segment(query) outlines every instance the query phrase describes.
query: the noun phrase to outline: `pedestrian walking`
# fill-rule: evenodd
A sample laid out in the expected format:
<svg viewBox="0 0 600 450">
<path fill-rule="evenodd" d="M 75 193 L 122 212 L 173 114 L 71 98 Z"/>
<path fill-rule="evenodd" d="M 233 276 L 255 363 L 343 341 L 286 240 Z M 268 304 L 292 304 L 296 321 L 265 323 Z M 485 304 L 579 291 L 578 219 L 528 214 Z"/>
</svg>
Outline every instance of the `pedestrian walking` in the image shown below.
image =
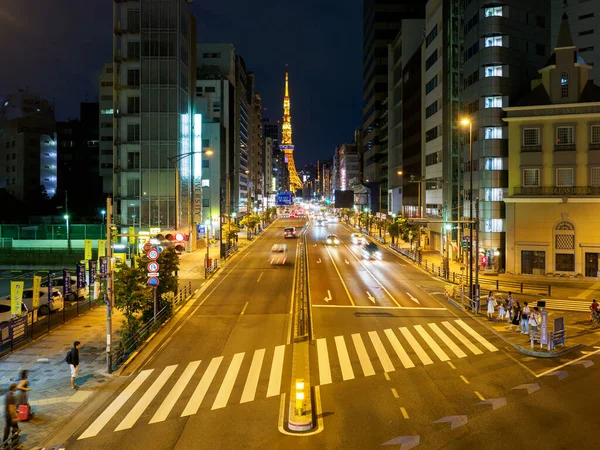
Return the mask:
<svg viewBox="0 0 600 450">
<path fill-rule="evenodd" d="M 487 299 L 487 314 L 488 318 L 493 319 L 494 311 L 495 313 L 495 308 L 497 303 L 493 295 L 493 291 L 490 291 L 488 296 Z"/>
<path fill-rule="evenodd" d="M 524 302 L 524 306 L 521 313 L 521 333 L 524 334 L 529 334 L 529 323 L 530 309 L 528 305 L 528 302 Z"/>
<path fill-rule="evenodd" d="M 513 307 L 515 303 L 515 300 L 513 295 L 511 291 L 508 292 L 507 303 L 507 313 L 510 321 L 512 321 L 512 317 Z"/>
<path fill-rule="evenodd" d="M 512 310 L 511 323 L 508 329 L 509 331 L 513 331 L 513 326 L 516 326 L 516 331 L 519 331 L 519 327 L 521 315 L 521 309 L 520 305 L 518 301 L 515 301 Z"/>
<path fill-rule="evenodd" d="M 15 393 L 18 384 L 12 383 L 5 397 L 5 425 L 3 441 L 2 442 L 6 441 L 9 437 L 12 429 L 13 434 L 19 431 L 16 404 Z"/>
<path fill-rule="evenodd" d="M 499 305 L 498 320 L 503 322 L 506 314 L 505 306 L 504 302 L 500 302 Z"/>
<path fill-rule="evenodd" d="M 591 312 L 590 315 L 590 322 L 592 322 L 596 313 L 597 313 L 600 306 L 596 300 L 595 298 L 594 298 L 589 308 Z"/>
<path fill-rule="evenodd" d="M 28 370 L 22 370 L 19 382 L 17 386 L 16 403 L 17 409 L 21 405 L 29 405 L 28 398 L 28 392 L 32 389 L 28 387 L 29 383 L 28 378 Z"/>
<path fill-rule="evenodd" d="M 71 372 L 71 386 L 73 390 L 79 389 L 75 382 L 78 375 L 79 363 L 79 349 L 81 345 L 80 341 L 74 341 L 73 346 L 66 356 L 65 361 L 69 364 Z"/>
<path fill-rule="evenodd" d="M 540 323 L 540 315 L 538 307 L 534 307 L 533 312 L 532 310 L 530 315 L 529 322 L 529 327 L 530 331 L 537 331 Z"/>
</svg>

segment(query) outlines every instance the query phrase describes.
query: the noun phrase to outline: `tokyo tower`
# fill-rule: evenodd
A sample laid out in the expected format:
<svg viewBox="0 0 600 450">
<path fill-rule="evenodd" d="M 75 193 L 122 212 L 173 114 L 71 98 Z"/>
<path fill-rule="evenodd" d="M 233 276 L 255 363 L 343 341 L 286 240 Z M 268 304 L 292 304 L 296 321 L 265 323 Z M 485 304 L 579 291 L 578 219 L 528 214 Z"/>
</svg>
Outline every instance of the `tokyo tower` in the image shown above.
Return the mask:
<svg viewBox="0 0 600 450">
<path fill-rule="evenodd" d="M 290 109 L 290 101 L 288 85 L 288 72 L 286 72 L 285 85 L 285 93 L 283 105 L 284 107 L 284 111 L 282 129 L 282 144 L 280 145 L 280 149 L 284 154 L 284 160 L 288 167 L 289 179 L 289 190 L 294 193 L 298 189 L 302 188 L 302 183 L 296 170 L 293 154 L 294 148 L 292 137 L 292 131 Z"/>
</svg>

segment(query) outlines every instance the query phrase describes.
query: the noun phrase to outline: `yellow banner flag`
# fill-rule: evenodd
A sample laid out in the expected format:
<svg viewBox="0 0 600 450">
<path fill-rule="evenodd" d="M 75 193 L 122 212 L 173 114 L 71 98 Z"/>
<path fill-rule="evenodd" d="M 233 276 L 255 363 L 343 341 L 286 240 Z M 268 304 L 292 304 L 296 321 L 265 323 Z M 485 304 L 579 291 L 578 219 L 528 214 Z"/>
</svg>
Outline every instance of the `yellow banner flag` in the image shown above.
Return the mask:
<svg viewBox="0 0 600 450">
<path fill-rule="evenodd" d="M 136 239 L 135 234 L 135 228 L 134 226 L 130 226 L 129 229 L 129 243 L 131 244 L 135 244 Z"/>
<path fill-rule="evenodd" d="M 11 315 L 16 316 L 21 315 L 21 308 L 22 300 L 23 296 L 24 282 L 20 281 L 11 281 Z"/>
<path fill-rule="evenodd" d="M 106 256 L 106 240 L 98 240 L 98 258 L 103 257 L 101 256 Z"/>
<path fill-rule="evenodd" d="M 33 306 L 34 310 L 40 307 L 40 293 L 42 277 L 40 276 L 34 276 L 33 279 Z"/>
<path fill-rule="evenodd" d="M 92 259 L 92 240 L 86 239 L 84 242 L 84 258 L 86 261 Z"/>
</svg>

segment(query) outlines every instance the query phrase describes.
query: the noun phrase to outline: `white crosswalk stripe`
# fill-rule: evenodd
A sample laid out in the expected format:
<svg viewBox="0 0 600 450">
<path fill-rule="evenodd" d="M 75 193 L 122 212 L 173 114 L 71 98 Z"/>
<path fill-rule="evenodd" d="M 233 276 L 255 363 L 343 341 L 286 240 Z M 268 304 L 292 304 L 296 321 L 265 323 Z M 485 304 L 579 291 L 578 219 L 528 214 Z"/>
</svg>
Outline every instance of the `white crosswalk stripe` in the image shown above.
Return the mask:
<svg viewBox="0 0 600 450">
<path fill-rule="evenodd" d="M 388 338 L 388 339 L 405 368 L 412 368 L 416 366 L 414 364 L 403 347 L 394 333 L 392 329 L 385 329 L 384 332 Z"/>
<path fill-rule="evenodd" d="M 361 335 L 357 333 L 352 335 L 352 339 L 359 358 L 360 364 L 363 371 L 364 376 L 370 376 L 375 375 L 375 371 L 372 365 L 368 354 L 363 341 L 362 341 Z"/>
<path fill-rule="evenodd" d="M 378 335 L 374 330 L 368 333 L 377 354 L 382 365 L 384 372 L 389 372 L 396 371 L 388 355 L 385 350 L 381 341 Z"/>
<path fill-rule="evenodd" d="M 442 361 L 447 361 L 451 359 L 447 355 L 435 341 L 431 337 L 425 330 L 421 325 L 417 325 L 414 327 L 420 335 L 434 352 L 438 358 Z"/>
<path fill-rule="evenodd" d="M 334 339 L 336 346 L 342 374 L 343 381 L 351 379 L 354 379 L 354 374 L 350 360 L 347 348 L 343 336 L 336 336 Z"/>
<path fill-rule="evenodd" d="M 328 352 L 326 339 L 322 338 L 317 339 L 318 364 L 319 372 L 319 377 L 320 385 L 324 385 L 332 383 L 331 371 Z"/>
<path fill-rule="evenodd" d="M 280 345 L 275 348 L 274 356 L 271 369 L 267 393 L 267 397 L 271 397 L 280 394 L 281 382 L 285 350 L 285 345 Z"/>
<path fill-rule="evenodd" d="M 439 338 L 443 340 L 443 341 L 452 351 L 458 358 L 462 358 L 467 357 L 466 353 L 465 353 L 439 328 L 437 324 L 433 323 L 428 323 L 429 326 Z"/>
<path fill-rule="evenodd" d="M 408 343 L 424 365 L 429 365 L 434 363 L 424 350 L 420 344 L 414 337 L 406 327 L 399 327 L 400 331 Z"/>
<path fill-rule="evenodd" d="M 483 353 L 477 346 L 473 344 L 463 335 L 450 323 L 446 321 L 441 323 L 464 345 L 473 353 L 476 355 L 479 355 Z"/>
<path fill-rule="evenodd" d="M 252 361 L 250 369 L 242 395 L 240 403 L 244 403 L 249 402 L 254 400 L 259 380 L 260 372 L 264 358 L 265 353 L 267 349 L 262 349 L 255 351 Z"/>
<path fill-rule="evenodd" d="M 189 363 L 183 374 L 182 374 L 169 393 L 149 423 L 154 423 L 163 421 L 167 419 L 168 415 L 174 406 L 177 400 L 181 395 L 191 379 L 200 364 L 200 361 L 196 361 Z"/>
<path fill-rule="evenodd" d="M 182 417 L 196 414 L 208 390 L 223 359 L 223 356 L 212 359 L 206 371 L 202 377 L 184 410 L 182 414 Z"/>
<path fill-rule="evenodd" d="M 226 406 L 232 391 L 244 357 L 244 353 L 236 353 L 233 358 L 228 369 L 223 382 L 216 397 L 211 409 L 219 409 Z"/>
<path fill-rule="evenodd" d="M 455 322 L 469 334 L 490 351 L 493 352 L 498 351 L 498 349 L 490 343 L 478 333 L 474 330 L 471 327 L 461 320 L 456 320 Z"/>
</svg>

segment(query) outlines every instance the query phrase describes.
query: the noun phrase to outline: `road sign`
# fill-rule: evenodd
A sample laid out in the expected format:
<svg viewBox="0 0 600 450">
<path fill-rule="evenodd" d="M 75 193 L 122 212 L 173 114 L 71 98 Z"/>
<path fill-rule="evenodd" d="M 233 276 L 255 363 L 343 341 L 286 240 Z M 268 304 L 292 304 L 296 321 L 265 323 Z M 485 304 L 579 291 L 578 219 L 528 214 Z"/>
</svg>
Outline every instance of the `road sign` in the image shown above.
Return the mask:
<svg viewBox="0 0 600 450">
<path fill-rule="evenodd" d="M 159 277 L 159 273 L 157 272 L 150 272 L 152 273 L 147 273 L 147 276 L 150 278 L 155 277 Z"/>
<path fill-rule="evenodd" d="M 285 191 L 283 192 L 279 192 L 277 195 L 277 205 L 280 206 L 288 206 L 292 205 L 292 192 Z"/>
<path fill-rule="evenodd" d="M 159 254 L 158 250 L 154 249 L 152 249 L 147 252 L 147 256 L 150 260 L 154 260 L 158 259 L 159 255 Z"/>
<path fill-rule="evenodd" d="M 148 252 L 153 248 L 152 244 L 148 241 L 146 241 L 143 246 L 143 251 L 147 253 Z"/>
<path fill-rule="evenodd" d="M 148 272 L 158 272 L 159 268 L 159 264 L 156 262 L 150 262 L 149 264 L 148 262 L 147 268 Z"/>
<path fill-rule="evenodd" d="M 469 246 L 469 242 L 467 241 L 462 241 L 461 243 L 462 247 L 466 247 L 465 248 Z"/>
<path fill-rule="evenodd" d="M 147 284 L 152 287 L 157 287 L 159 284 L 159 279 L 156 277 L 150 277 L 152 278 L 148 278 Z"/>
</svg>

